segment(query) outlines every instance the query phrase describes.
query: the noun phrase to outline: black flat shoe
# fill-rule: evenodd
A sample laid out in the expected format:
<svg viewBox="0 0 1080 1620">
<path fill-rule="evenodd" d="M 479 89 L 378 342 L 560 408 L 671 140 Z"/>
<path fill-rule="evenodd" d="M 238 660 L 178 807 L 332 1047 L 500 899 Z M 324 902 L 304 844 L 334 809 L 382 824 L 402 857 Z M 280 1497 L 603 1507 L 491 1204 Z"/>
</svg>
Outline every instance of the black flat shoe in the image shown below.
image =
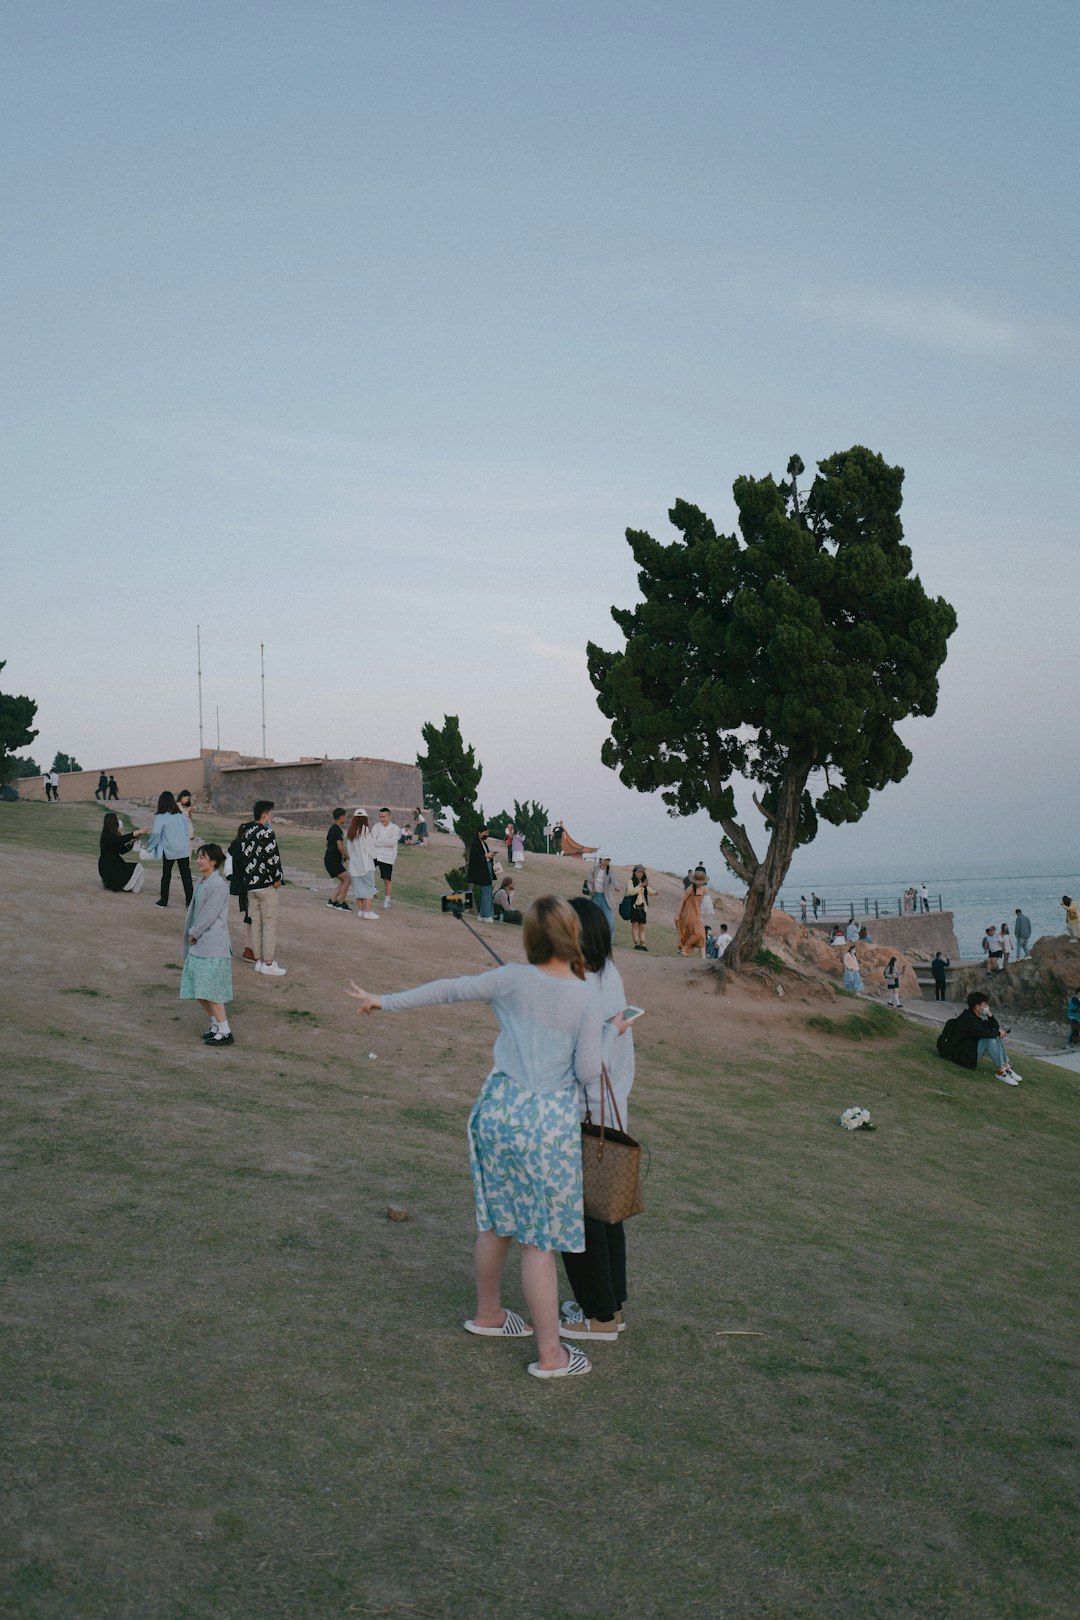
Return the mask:
<svg viewBox="0 0 1080 1620">
<path fill-rule="evenodd" d="M 212 1035 L 204 1038 L 206 1046 L 217 1047 L 230 1045 L 234 1044 L 234 1038 L 231 1032 L 225 1035 L 216 1032 Z"/>
<path fill-rule="evenodd" d="M 168 909 L 168 902 L 160 900 L 154 904 L 157 908 Z"/>
</svg>

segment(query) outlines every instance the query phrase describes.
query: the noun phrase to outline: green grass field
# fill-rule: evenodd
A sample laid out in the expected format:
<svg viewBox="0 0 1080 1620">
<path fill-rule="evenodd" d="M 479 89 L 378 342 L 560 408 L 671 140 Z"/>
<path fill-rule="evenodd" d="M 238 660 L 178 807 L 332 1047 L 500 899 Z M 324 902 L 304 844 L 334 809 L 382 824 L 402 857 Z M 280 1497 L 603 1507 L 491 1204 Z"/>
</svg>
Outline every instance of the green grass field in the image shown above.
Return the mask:
<svg viewBox="0 0 1080 1620">
<path fill-rule="evenodd" d="M 88 806 L 0 806 L 7 931 L 26 947 L 53 918 L 86 945 L 82 958 L 14 955 L 5 973 L 3 1187 L 4 1620 L 285 1620 L 345 1616 L 632 1620 L 636 1617 L 1073 1617 L 1078 1607 L 1077 1087 L 1068 1072 L 1030 1062 L 1015 1090 L 940 1063 L 925 1032 L 901 1021 L 860 1043 L 780 1004 L 769 1027 L 740 1025 L 732 998 L 671 988 L 671 1015 L 654 1036 L 642 1024 L 632 1127 L 651 1149 L 646 1215 L 630 1223 L 630 1328 L 617 1346 L 596 1345 L 590 1378 L 543 1386 L 524 1375 L 527 1349 L 469 1339 L 472 1213 L 462 1131 L 491 1040 L 484 1016 L 365 1024 L 359 1043 L 343 1012 L 297 985 L 261 1005 L 246 981 L 237 1003 L 253 1038 L 214 1060 L 177 1039 L 176 954 L 147 948 L 145 966 L 120 972 L 96 921 L 96 811 Z M 417 852 L 399 891 L 403 907 L 432 908 L 448 860 L 435 849 Z M 322 834 L 284 836 L 286 862 L 319 873 Z M 872 1109 L 877 1133 L 842 1133 L 836 1116 L 854 1101 Z M 407 1223 L 386 1221 L 388 1201 L 409 1206 Z M 458 966 L 423 960 L 417 979 Z"/>
</svg>

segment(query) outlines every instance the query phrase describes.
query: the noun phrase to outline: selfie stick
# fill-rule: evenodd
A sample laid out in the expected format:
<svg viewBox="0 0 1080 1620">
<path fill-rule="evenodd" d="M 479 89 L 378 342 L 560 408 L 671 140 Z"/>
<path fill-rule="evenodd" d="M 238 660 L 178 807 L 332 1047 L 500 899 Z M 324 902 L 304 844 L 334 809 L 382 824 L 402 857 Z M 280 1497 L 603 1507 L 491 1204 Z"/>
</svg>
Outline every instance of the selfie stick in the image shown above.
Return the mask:
<svg viewBox="0 0 1080 1620">
<path fill-rule="evenodd" d="M 483 947 L 493 958 L 497 964 L 501 966 L 506 964 L 482 937 L 478 935 L 469 923 L 465 921 L 464 917 L 459 913 L 457 913 L 459 919 L 470 933 Z"/>
</svg>

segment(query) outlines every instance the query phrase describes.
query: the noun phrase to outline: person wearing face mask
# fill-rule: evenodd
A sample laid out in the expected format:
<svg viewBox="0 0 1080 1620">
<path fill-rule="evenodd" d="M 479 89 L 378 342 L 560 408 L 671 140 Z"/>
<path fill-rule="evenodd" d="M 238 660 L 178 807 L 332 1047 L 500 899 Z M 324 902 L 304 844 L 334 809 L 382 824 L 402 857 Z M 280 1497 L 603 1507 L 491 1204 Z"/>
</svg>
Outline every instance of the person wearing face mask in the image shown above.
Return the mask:
<svg viewBox="0 0 1080 1620">
<path fill-rule="evenodd" d="M 271 823 L 272 801 L 255 801 L 252 819 L 240 836 L 242 876 L 252 922 L 252 936 L 256 973 L 269 977 L 283 976 L 287 971 L 276 962 L 278 893 L 283 881 L 283 870 L 277 842 Z"/>
</svg>

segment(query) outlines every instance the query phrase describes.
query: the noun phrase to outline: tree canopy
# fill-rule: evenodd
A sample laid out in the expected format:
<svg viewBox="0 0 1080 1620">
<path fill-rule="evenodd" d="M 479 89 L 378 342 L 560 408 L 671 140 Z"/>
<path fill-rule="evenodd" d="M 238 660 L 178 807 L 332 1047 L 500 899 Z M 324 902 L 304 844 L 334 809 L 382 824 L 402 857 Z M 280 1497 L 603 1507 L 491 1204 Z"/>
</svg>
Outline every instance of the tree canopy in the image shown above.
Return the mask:
<svg viewBox="0 0 1080 1620">
<path fill-rule="evenodd" d="M 0 692 L 0 782 L 9 782 L 17 772 L 13 757 L 17 750 L 28 746 L 39 733 L 31 724 L 36 714 L 37 703 L 27 696 Z M 0 672 L 6 665 L 6 661 L 0 661 Z"/>
<path fill-rule="evenodd" d="M 957 620 L 949 602 L 928 596 L 913 568 L 899 517 L 904 471 L 859 445 L 823 460 L 807 496 L 801 498 L 797 481 L 804 463 L 792 456 L 786 481 L 741 476 L 733 485 L 740 534 L 721 535 L 701 510 L 680 499 L 668 514 L 680 537 L 665 546 L 643 531 L 627 530 L 644 601 L 632 608 L 611 610 L 626 642 L 622 652 L 588 646 L 589 674 L 611 728 L 601 758 L 633 789 L 659 791 L 673 816 L 704 810 L 724 830 L 720 848 L 730 869 L 748 885 L 744 917 L 725 959 L 734 968 L 754 955 L 795 849 L 814 838 L 820 820 L 839 826 L 864 815 L 872 793 L 904 778 L 913 758 L 894 727 L 907 716 L 935 713 L 939 673 Z M 732 782 L 738 776 L 750 780 L 769 840 L 762 858 L 736 813 Z"/>
<path fill-rule="evenodd" d="M 515 799 L 513 812 L 503 811 L 489 818 L 488 825 L 494 837 L 501 838 L 506 824 L 510 823 L 521 833 L 526 851 L 543 854 L 547 848 L 543 829 L 551 822 L 550 812 L 536 800 L 520 802 Z"/>
<path fill-rule="evenodd" d="M 483 767 L 477 762 L 474 747 L 464 745 L 458 717 L 445 715 L 441 729 L 430 722 L 422 726 L 422 740 L 428 752 L 417 755 L 416 763 L 422 774 L 425 800 L 437 819 L 442 809 L 449 808 L 453 815 L 454 829 L 466 847 L 482 822 L 483 812 L 475 802 Z"/>
<path fill-rule="evenodd" d="M 77 773 L 82 771 L 82 767 L 74 757 L 65 752 L 59 751 L 55 754 L 51 769 L 60 774 Z"/>
</svg>

